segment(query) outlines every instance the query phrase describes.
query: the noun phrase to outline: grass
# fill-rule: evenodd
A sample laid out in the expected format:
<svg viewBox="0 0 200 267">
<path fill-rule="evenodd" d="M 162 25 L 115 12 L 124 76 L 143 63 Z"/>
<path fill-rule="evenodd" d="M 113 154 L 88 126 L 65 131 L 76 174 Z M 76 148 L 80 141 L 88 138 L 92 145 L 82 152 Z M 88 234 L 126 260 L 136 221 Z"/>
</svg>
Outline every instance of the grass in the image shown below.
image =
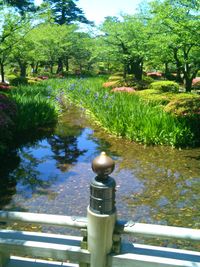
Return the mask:
<svg viewBox="0 0 200 267">
<path fill-rule="evenodd" d="M 139 96 L 135 94 L 110 93 L 109 89 L 102 88 L 102 85 L 105 79 L 101 78 L 73 79 L 61 80 L 51 80 L 45 81 L 46 86 L 50 86 L 54 88 L 58 94 L 62 94 L 66 96 L 68 100 L 87 109 L 94 118 L 105 128 L 110 132 L 121 137 L 125 137 L 137 142 L 151 145 L 163 145 L 180 146 L 191 145 L 193 142 L 193 134 L 183 121 L 179 121 L 176 116 L 163 111 L 163 110 L 159 105 L 149 101 L 145 101 Z"/>
<path fill-rule="evenodd" d="M 37 84 L 29 86 L 20 86 L 12 89 L 10 95 L 16 103 L 18 112 L 17 116 L 16 121 L 17 132 L 26 131 L 31 129 L 35 129 L 39 127 L 44 127 L 44 126 L 56 123 L 57 119 L 57 107 L 52 97 L 52 93 L 45 85 L 41 84 Z"/>
</svg>

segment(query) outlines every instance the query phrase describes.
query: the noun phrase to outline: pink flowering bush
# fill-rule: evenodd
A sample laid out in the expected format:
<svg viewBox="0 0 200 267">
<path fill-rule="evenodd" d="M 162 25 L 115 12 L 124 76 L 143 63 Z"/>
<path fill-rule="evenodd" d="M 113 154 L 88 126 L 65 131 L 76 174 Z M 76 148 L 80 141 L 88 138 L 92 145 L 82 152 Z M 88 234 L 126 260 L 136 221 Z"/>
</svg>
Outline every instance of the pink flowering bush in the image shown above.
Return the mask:
<svg viewBox="0 0 200 267">
<path fill-rule="evenodd" d="M 200 77 L 195 77 L 197 78 L 193 79 L 192 84 L 192 88 L 195 90 L 200 90 Z"/>
<path fill-rule="evenodd" d="M 136 90 L 134 88 L 130 87 L 116 87 L 118 88 L 114 88 L 110 91 L 113 92 L 121 92 L 134 93 Z"/>
<path fill-rule="evenodd" d="M 9 84 L 5 83 L 0 83 L 0 91 L 6 92 L 10 90 L 10 88 Z"/>
<path fill-rule="evenodd" d="M 147 72 L 147 76 L 150 77 L 155 78 L 153 79 L 158 79 L 162 77 L 163 76 L 161 72 Z"/>
<path fill-rule="evenodd" d="M 36 78 L 38 78 L 42 80 L 46 80 L 50 78 L 47 76 L 39 76 Z"/>
</svg>

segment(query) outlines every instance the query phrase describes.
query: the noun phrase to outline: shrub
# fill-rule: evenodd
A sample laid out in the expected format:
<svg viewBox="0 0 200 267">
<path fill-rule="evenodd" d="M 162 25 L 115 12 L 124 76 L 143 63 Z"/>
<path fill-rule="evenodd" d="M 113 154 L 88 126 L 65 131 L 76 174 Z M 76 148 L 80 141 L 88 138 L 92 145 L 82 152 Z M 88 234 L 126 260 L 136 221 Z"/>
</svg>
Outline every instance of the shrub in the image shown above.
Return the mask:
<svg viewBox="0 0 200 267">
<path fill-rule="evenodd" d="M 154 79 L 152 77 L 148 76 L 143 76 L 142 79 L 142 81 L 136 83 L 136 87 L 137 89 L 142 90 L 149 88 L 149 85 L 154 82 Z"/>
<path fill-rule="evenodd" d="M 0 91 L 5 92 L 6 92 L 10 90 L 10 88 L 9 84 L 5 83 L 0 83 Z"/>
<path fill-rule="evenodd" d="M 17 111 L 17 108 L 15 103 L 5 95 L 4 94 L 0 94 L 0 111 L 4 112 L 6 114 L 12 119 L 14 119 L 16 115 Z"/>
<path fill-rule="evenodd" d="M 187 115 L 200 114 L 200 98 L 187 98 L 183 99 L 176 99 L 167 104 L 164 110 L 167 112 L 173 113 L 177 115 L 182 115 L 186 116 Z"/>
<path fill-rule="evenodd" d="M 114 88 L 110 91 L 113 92 L 121 92 L 134 93 L 135 91 L 136 90 L 130 87 L 116 87 L 118 88 Z"/>
<path fill-rule="evenodd" d="M 109 81 L 104 83 L 103 82 L 103 87 L 107 88 L 111 87 L 109 88 L 113 88 L 121 84 L 118 83 L 118 81 Z"/>
<path fill-rule="evenodd" d="M 117 81 L 122 79 L 123 77 L 124 76 L 117 75 L 113 75 L 111 76 L 110 76 L 108 80 L 111 81 Z"/>
<path fill-rule="evenodd" d="M 6 150 L 8 146 L 12 140 L 13 136 L 13 131 L 15 128 L 15 122 L 17 114 L 17 109 L 15 103 L 5 95 L 1 94 L 0 95 L 0 140 L 0 155 L 2 155 Z"/>
<path fill-rule="evenodd" d="M 20 85 L 24 85 L 28 84 L 28 79 L 24 77 L 18 77 L 16 78 L 15 78 L 11 80 L 10 79 L 10 84 L 16 86 Z"/>
<path fill-rule="evenodd" d="M 157 81 L 159 82 L 154 82 L 150 84 L 150 89 L 158 90 L 162 92 L 170 92 L 177 93 L 179 90 L 179 86 L 176 82 L 170 81 Z"/>
<path fill-rule="evenodd" d="M 196 90 L 200 90 L 200 77 L 196 77 L 198 78 L 193 79 L 192 84 L 192 89 Z"/>
<path fill-rule="evenodd" d="M 147 72 L 147 76 L 148 76 L 155 79 L 160 79 L 162 77 L 162 73 L 160 72 Z"/>
</svg>

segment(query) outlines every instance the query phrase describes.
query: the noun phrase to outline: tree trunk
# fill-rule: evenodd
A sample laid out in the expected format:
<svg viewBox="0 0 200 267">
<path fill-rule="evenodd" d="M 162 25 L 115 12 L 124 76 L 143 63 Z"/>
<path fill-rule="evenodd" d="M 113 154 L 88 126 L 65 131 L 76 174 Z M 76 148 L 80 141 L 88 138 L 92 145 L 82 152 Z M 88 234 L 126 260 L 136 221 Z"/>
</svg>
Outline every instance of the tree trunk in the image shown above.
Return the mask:
<svg viewBox="0 0 200 267">
<path fill-rule="evenodd" d="M 191 70 L 188 63 L 185 63 L 185 67 L 183 73 L 184 71 L 184 80 L 185 88 L 186 92 L 191 92 L 192 88 L 192 81 L 196 74 L 196 73 L 195 71 L 192 75 L 191 72 Z"/>
<path fill-rule="evenodd" d="M 58 74 L 62 74 L 63 72 L 63 62 L 62 58 L 59 58 L 58 61 L 58 65 L 56 74 L 57 73 Z"/>
<path fill-rule="evenodd" d="M 192 88 L 192 81 L 196 74 L 196 71 L 192 72 L 192 69 L 189 63 L 188 62 L 188 56 L 190 51 L 192 47 L 192 46 L 188 47 L 184 47 L 184 51 L 183 49 L 184 55 L 184 62 L 185 60 L 184 68 L 183 73 L 184 71 L 184 76 L 185 88 L 186 92 L 191 92 Z"/>
<path fill-rule="evenodd" d="M 26 77 L 26 73 L 27 65 L 26 63 L 21 63 L 19 64 L 20 70 L 20 77 L 26 78 L 24 77 Z"/>
<path fill-rule="evenodd" d="M 168 78 L 169 74 L 169 63 L 167 62 L 164 63 L 165 69 L 165 75 L 164 73 L 165 78 Z"/>
<path fill-rule="evenodd" d="M 186 92 L 191 92 L 192 88 L 192 79 L 187 77 L 186 79 L 185 77 L 185 88 Z"/>
<path fill-rule="evenodd" d="M 131 63 L 131 66 L 132 72 L 134 75 L 136 80 L 141 81 L 142 79 L 143 67 L 143 63 L 142 59 L 135 59 L 137 60 L 133 60 Z"/>
<path fill-rule="evenodd" d="M 2 61 L 0 64 L 0 70 L 1 78 L 1 82 L 4 83 L 5 82 L 5 78 L 4 65 Z"/>
<path fill-rule="evenodd" d="M 50 63 L 50 73 L 53 74 L 53 63 Z"/>
<path fill-rule="evenodd" d="M 68 74 L 69 70 L 69 59 L 70 58 L 66 57 L 65 62 L 65 66 L 67 74 Z"/>
<path fill-rule="evenodd" d="M 123 74 L 123 78 L 126 79 L 128 66 L 127 63 L 127 62 L 124 63 Z"/>
<path fill-rule="evenodd" d="M 181 83 L 183 82 L 183 80 L 181 76 L 182 65 L 179 59 L 178 58 L 178 48 L 174 48 L 173 50 L 174 54 L 174 56 L 176 67 L 176 74 L 177 74 L 176 78 L 176 82 Z"/>
<path fill-rule="evenodd" d="M 36 74 L 38 74 L 39 61 L 38 63 L 37 61 L 34 72 Z"/>
</svg>

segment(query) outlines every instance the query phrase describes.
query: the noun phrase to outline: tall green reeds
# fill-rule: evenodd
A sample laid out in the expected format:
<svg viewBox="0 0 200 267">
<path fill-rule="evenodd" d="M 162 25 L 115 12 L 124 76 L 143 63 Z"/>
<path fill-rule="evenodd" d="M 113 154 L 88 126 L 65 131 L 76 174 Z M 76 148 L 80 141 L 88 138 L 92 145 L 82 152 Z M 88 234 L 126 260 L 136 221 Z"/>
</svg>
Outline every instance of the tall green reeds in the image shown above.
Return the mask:
<svg viewBox="0 0 200 267">
<path fill-rule="evenodd" d="M 28 86 L 20 86 L 15 89 L 12 89 L 11 93 L 11 97 L 13 98 L 16 103 L 18 112 L 17 117 L 16 126 L 18 131 L 24 131 L 41 127 L 48 125 L 53 124 L 57 121 L 57 113 L 55 103 L 52 99 L 51 95 L 51 91 L 45 85 L 39 84 Z"/>
<path fill-rule="evenodd" d="M 73 102 L 86 108 L 95 118 L 105 128 L 116 135 L 126 137 L 134 141 L 146 144 L 158 144 L 176 146 L 180 146 L 191 145 L 193 137 L 189 129 L 174 116 L 163 111 L 158 105 L 156 106 L 151 103 L 147 103 L 134 94 L 122 93 L 111 93 L 108 89 L 102 88 L 103 78 L 88 78 L 86 79 L 74 79 L 51 81 L 46 81 L 47 85 L 51 85 L 57 92 L 57 94 L 65 94 L 68 99 Z"/>
</svg>

